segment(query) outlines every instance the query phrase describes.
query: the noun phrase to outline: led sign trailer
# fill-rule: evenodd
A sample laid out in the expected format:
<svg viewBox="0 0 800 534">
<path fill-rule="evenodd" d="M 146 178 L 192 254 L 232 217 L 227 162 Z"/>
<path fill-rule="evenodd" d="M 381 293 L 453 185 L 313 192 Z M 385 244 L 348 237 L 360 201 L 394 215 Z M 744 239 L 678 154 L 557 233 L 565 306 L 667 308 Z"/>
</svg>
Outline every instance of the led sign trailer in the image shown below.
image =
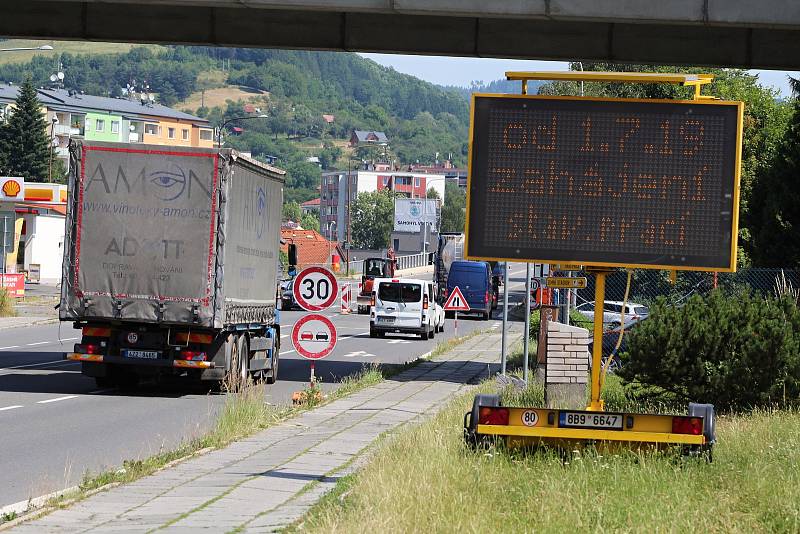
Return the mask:
<svg viewBox="0 0 800 534">
<path fill-rule="evenodd" d="M 468 187 L 467 256 L 474 259 L 513 260 L 548 263 L 579 263 L 584 265 L 734 271 L 738 218 L 740 150 L 743 104 L 739 102 L 704 101 L 609 100 L 518 95 L 473 95 L 470 164 Z"/>
</svg>

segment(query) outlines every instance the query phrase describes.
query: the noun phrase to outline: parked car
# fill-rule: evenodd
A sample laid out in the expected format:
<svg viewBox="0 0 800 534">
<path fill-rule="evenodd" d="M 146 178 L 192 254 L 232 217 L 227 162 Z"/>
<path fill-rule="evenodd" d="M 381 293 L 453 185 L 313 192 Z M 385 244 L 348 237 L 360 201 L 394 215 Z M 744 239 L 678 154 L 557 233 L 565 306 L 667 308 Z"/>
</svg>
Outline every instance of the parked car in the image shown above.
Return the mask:
<svg viewBox="0 0 800 534">
<path fill-rule="evenodd" d="M 496 298 L 492 281 L 492 274 L 489 262 L 460 260 L 452 263 L 448 274 L 447 285 L 447 296 L 451 294 L 454 288 L 458 287 L 469 305 L 472 313 L 479 313 L 484 320 L 489 320 Z"/>
<path fill-rule="evenodd" d="M 623 319 L 622 312 L 623 301 L 605 301 L 603 312 L 603 323 L 608 324 L 616 321 L 617 327 L 620 323 L 620 320 L 628 321 L 639 320 L 649 315 L 649 308 L 641 304 L 630 302 L 625 303 L 625 313 Z M 594 320 L 595 310 L 595 302 L 586 302 L 576 307 L 576 310 L 589 320 Z"/>
<path fill-rule="evenodd" d="M 291 310 L 297 308 L 299 308 L 294 297 L 293 290 L 294 279 L 284 280 L 281 284 L 281 310 Z"/>
<path fill-rule="evenodd" d="M 616 345 L 619 339 L 621 329 L 618 322 L 614 327 L 604 331 L 602 338 L 602 353 L 604 361 L 612 354 L 609 371 L 613 371 L 620 368 L 621 362 L 619 356 L 620 354 L 628 351 L 630 335 L 635 328 L 648 318 L 645 316 L 638 319 L 626 321 L 624 328 L 624 334 L 619 349 L 615 350 Z M 588 347 L 590 358 L 593 350 L 593 340 L 591 340 Z"/>
<path fill-rule="evenodd" d="M 398 333 L 417 334 L 423 339 L 433 339 L 437 329 L 437 318 L 438 312 L 435 297 L 436 293 L 433 282 L 416 279 L 384 278 L 376 278 L 373 287 L 373 295 L 370 313 L 370 337 L 383 337 L 388 333 Z"/>
</svg>

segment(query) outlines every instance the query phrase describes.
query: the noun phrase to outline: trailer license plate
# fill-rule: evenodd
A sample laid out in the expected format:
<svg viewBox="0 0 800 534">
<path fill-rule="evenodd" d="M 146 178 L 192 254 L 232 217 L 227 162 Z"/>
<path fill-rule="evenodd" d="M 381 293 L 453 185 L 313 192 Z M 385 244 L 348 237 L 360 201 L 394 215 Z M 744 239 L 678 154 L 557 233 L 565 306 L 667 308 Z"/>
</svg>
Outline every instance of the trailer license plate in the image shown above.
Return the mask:
<svg viewBox="0 0 800 534">
<path fill-rule="evenodd" d="M 593 413 L 571 412 L 559 412 L 559 427 L 589 428 L 622 430 L 623 426 L 622 424 L 623 418 L 621 415 L 613 414 Z"/>
<path fill-rule="evenodd" d="M 128 358 L 149 359 L 159 359 L 160 353 L 156 351 L 130 350 L 123 351 L 123 356 Z"/>
</svg>

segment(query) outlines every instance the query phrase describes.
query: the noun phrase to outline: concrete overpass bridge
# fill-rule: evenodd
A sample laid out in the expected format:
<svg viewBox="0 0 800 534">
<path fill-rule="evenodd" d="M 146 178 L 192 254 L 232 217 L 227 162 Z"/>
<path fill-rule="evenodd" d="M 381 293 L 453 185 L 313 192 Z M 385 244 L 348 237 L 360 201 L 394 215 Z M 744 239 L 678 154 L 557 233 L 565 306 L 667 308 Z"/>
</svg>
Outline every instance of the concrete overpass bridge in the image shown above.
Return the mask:
<svg viewBox="0 0 800 534">
<path fill-rule="evenodd" d="M 35 38 L 337 50 L 562 60 L 590 60 L 800 70 L 800 0 L 239 0 L 5 0 L 0 3 L 0 36 Z"/>
</svg>

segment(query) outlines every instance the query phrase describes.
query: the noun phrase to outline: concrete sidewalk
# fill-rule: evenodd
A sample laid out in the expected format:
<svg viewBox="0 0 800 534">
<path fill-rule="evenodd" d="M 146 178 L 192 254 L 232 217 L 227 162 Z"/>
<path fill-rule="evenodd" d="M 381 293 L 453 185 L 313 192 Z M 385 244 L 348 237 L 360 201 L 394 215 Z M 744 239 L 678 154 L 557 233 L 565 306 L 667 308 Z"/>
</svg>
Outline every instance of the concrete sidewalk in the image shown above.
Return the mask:
<svg viewBox="0 0 800 534">
<path fill-rule="evenodd" d="M 500 328 L 477 336 L 430 362 L 424 362 L 384 382 L 300 415 L 227 447 L 189 460 L 130 484 L 99 493 L 66 509 L 56 511 L 40 519 L 19 525 L 12 531 L 41 533 L 116 532 L 145 532 L 161 528 L 171 532 L 229 532 L 236 529 L 246 532 L 272 532 L 296 521 L 341 477 L 352 472 L 365 461 L 367 448 L 382 434 L 435 413 L 452 397 L 466 390 L 471 384 L 496 372 L 500 354 Z M 509 322 L 509 347 L 521 336 L 522 324 Z"/>
</svg>

